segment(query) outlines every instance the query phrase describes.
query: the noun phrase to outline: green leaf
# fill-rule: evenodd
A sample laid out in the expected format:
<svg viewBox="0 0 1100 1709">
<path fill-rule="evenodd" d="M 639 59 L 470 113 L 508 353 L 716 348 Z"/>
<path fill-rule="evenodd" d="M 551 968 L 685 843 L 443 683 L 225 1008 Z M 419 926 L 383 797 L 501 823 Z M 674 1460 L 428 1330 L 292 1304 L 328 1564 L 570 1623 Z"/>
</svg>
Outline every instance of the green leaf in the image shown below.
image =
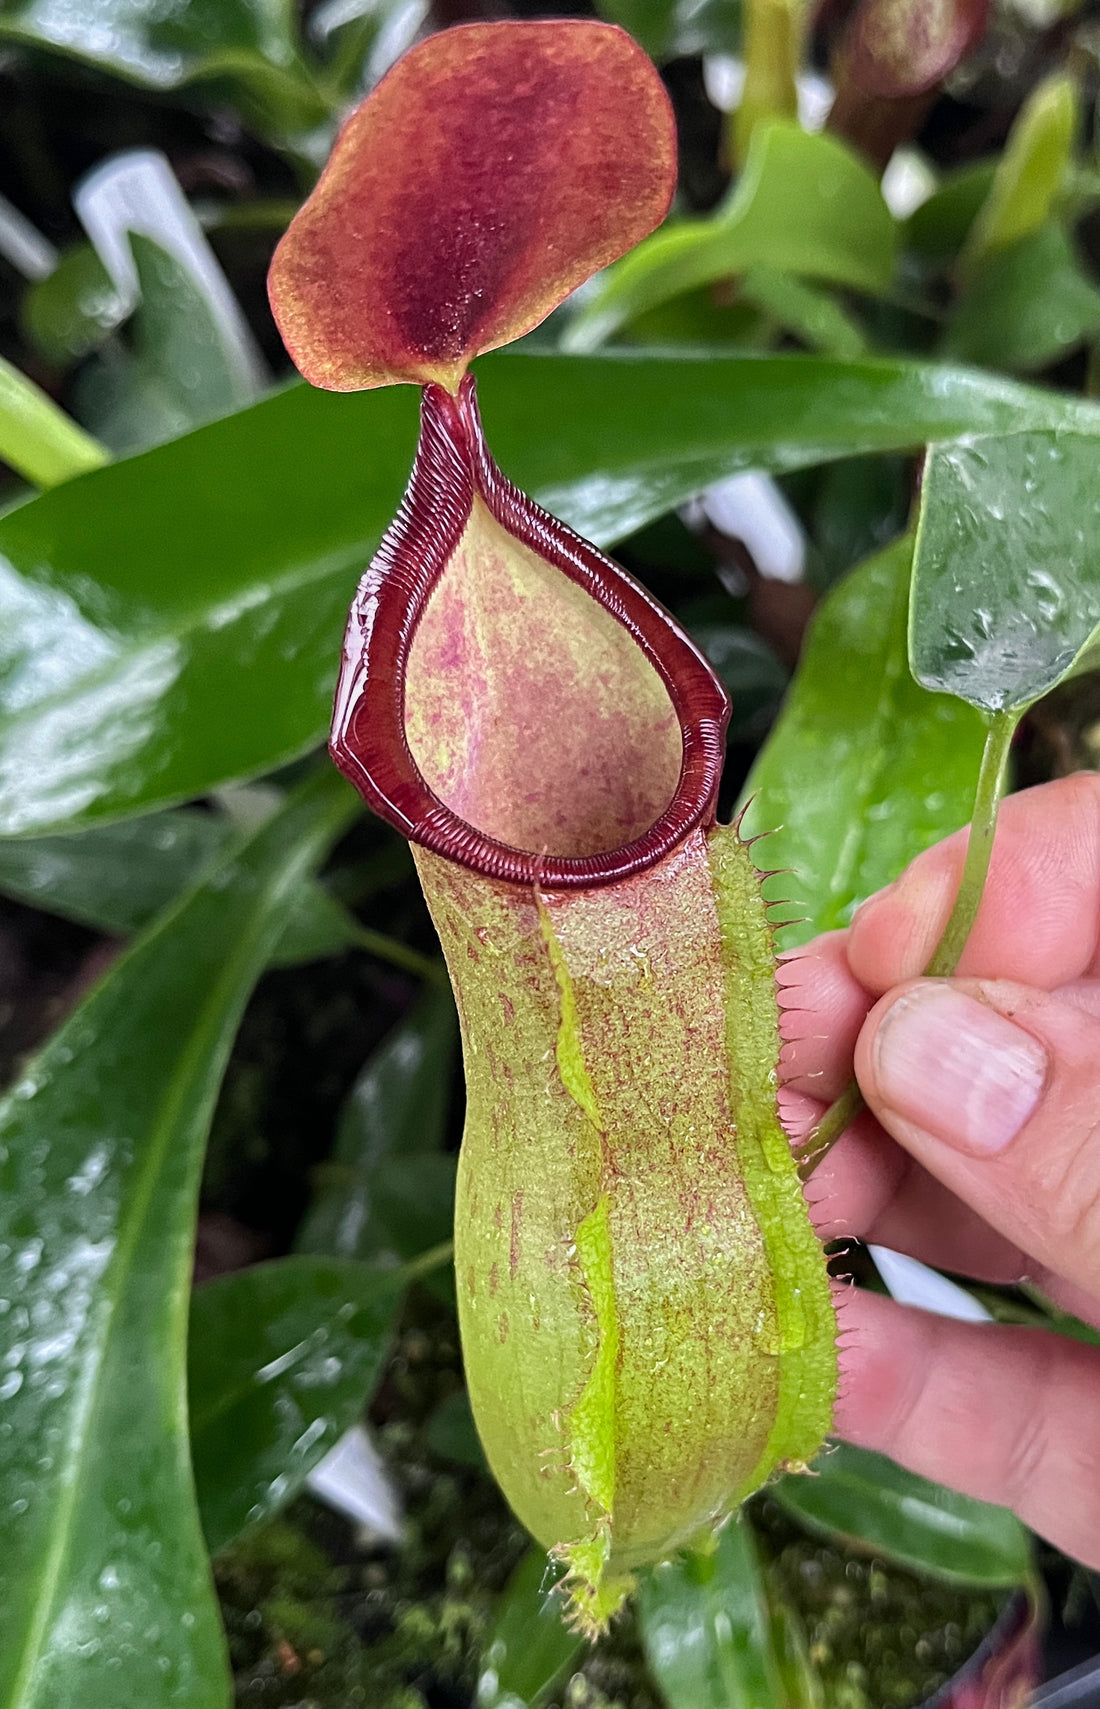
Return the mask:
<svg viewBox="0 0 1100 1709">
<path fill-rule="evenodd" d="M 409 387 L 344 396 L 296 387 L 163 447 L 86 475 L 0 517 L 0 834 L 38 834 L 126 816 L 192 798 L 224 782 L 268 771 L 324 739 L 347 609 L 359 576 L 398 506 L 415 444 L 415 399 Z M 598 545 L 621 538 L 737 467 L 788 469 L 857 453 L 909 447 L 962 434 L 1041 426 L 1100 433 L 1097 407 L 971 371 L 893 361 L 842 363 L 809 357 L 581 358 L 516 354 L 492 356 L 479 365 L 489 440 L 508 475 Z"/>
<path fill-rule="evenodd" d="M 147 238 L 135 233 L 129 236 L 142 297 L 131 323 L 133 353 L 114 343 L 82 371 L 77 389 L 77 414 L 116 455 L 142 450 L 230 412 L 250 400 L 252 390 L 238 356 L 226 344 L 206 298 L 184 267 L 172 256 Z"/>
<path fill-rule="evenodd" d="M 1088 280 L 1066 234 L 1057 224 L 1049 224 L 1008 248 L 994 252 L 974 274 L 972 285 L 957 306 L 943 344 L 944 353 L 950 357 L 1018 371 L 1041 368 L 1077 346 L 1100 330 L 1100 291 Z"/>
<path fill-rule="evenodd" d="M 761 265 L 749 269 L 740 285 L 739 298 L 769 317 L 785 330 L 795 335 L 810 349 L 841 358 L 856 358 L 867 353 L 868 342 L 859 324 L 829 293 L 789 274 Z"/>
<path fill-rule="evenodd" d="M 646 1572 L 638 1592 L 637 1613 L 647 1661 L 670 1709 L 811 1709 L 805 1697 L 791 1695 L 775 1648 L 773 1626 L 751 1527 L 745 1519 L 734 1520 L 722 1530 L 713 1553 L 685 1553 Z"/>
<path fill-rule="evenodd" d="M 484 1646 L 476 1691 L 476 1709 L 541 1709 L 556 1684 L 585 1647 L 584 1639 L 562 1623 L 566 1604 L 557 1586 L 562 1569 L 549 1561 L 544 1551 L 533 1548 L 525 1555 L 503 1591 Z"/>
<path fill-rule="evenodd" d="M 340 902 L 315 880 L 308 880 L 302 885 L 272 956 L 273 966 L 293 966 L 342 954 L 348 949 L 373 947 L 380 959 L 387 959 L 391 941 L 376 933 L 368 933 Z"/>
<path fill-rule="evenodd" d="M 0 841 L 0 891 L 15 899 L 111 935 L 128 936 L 144 928 L 190 884 L 232 837 L 232 829 L 224 817 L 186 808 L 101 827 L 76 835 Z"/>
<path fill-rule="evenodd" d="M 277 137 L 317 126 L 330 112 L 298 51 L 293 9 L 283 0 L 178 0 L 174 4 L 152 7 L 140 0 L 100 0 L 75 8 L 60 0 L 7 0 L 0 15 L 0 39 L 62 54 L 91 69 L 113 74 L 144 88 L 162 92 L 196 84 L 210 96 L 229 95 L 255 123 Z"/>
<path fill-rule="evenodd" d="M 1032 1572 L 1029 1533 L 1011 1511 L 966 1497 L 907 1471 L 884 1456 L 843 1443 L 835 1443 L 815 1461 L 811 1474 L 790 1474 L 770 1486 L 768 1492 L 793 1518 L 810 1528 L 865 1547 L 911 1569 L 951 1582 L 986 1587 L 1025 1584 Z"/>
<path fill-rule="evenodd" d="M 294 1255 L 254 1266 L 205 1284 L 194 1293 L 191 1304 L 188 1365 L 191 1451 L 201 1520 L 208 1547 L 215 1554 L 246 1527 L 273 1514 L 302 1488 L 308 1475 L 361 1412 L 380 1374 L 408 1279 L 400 1271 L 383 1272 L 355 1261 Z"/>
<path fill-rule="evenodd" d="M 1059 190 L 1069 168 L 1078 121 L 1078 98 L 1074 78 L 1058 72 L 1035 86 L 1017 117 L 996 167 L 988 194 L 971 227 L 959 261 L 960 274 L 968 282 L 987 258 L 1037 231 L 1050 220 Z"/>
<path fill-rule="evenodd" d="M 77 835 L 0 841 L 0 893 L 110 935 L 128 936 L 145 928 L 189 886 L 232 838 L 232 827 L 221 816 L 192 809 L 181 809 L 95 828 Z M 361 940 L 358 922 L 313 879 L 303 882 L 273 956 L 277 964 L 288 965 L 339 953 Z"/>
<path fill-rule="evenodd" d="M 342 1110 L 332 1157 L 319 1171 L 319 1188 L 295 1240 L 298 1251 L 365 1260 L 378 1265 L 395 1265 L 450 1237 L 455 1159 L 439 1152 L 445 1129 L 456 1030 L 453 1000 L 448 989 L 428 993 L 370 1057 Z"/>
<path fill-rule="evenodd" d="M 741 0 L 599 0 L 596 9 L 601 16 L 627 30 L 654 60 L 711 53 L 737 53 L 741 37 Z"/>
<path fill-rule="evenodd" d="M 459 1389 L 446 1396 L 423 1426 L 423 1440 L 434 1453 L 463 1465 L 473 1467 L 484 1473 L 489 1467 L 480 1441 L 466 1389 Z"/>
<path fill-rule="evenodd" d="M 780 947 L 790 949 L 823 931 L 846 925 L 859 902 L 895 878 L 915 855 L 968 820 L 985 736 L 983 719 L 953 698 L 928 694 L 913 682 L 905 660 L 911 543 L 904 539 L 856 569 L 832 591 L 817 612 L 785 707 L 746 784 L 745 834 L 770 833 L 759 848 L 762 865 L 787 872 L 785 896 L 803 919 L 779 930 Z"/>
<path fill-rule="evenodd" d="M 717 352 L 733 347 L 741 354 L 758 349 L 765 350 L 775 343 L 776 319 L 753 308 L 746 298 L 743 284 L 732 301 L 715 301 L 716 292 L 712 286 L 690 291 L 670 299 L 632 319 L 630 326 L 630 350 L 649 349 L 666 354 L 684 348 L 693 355 L 702 350 Z"/>
<path fill-rule="evenodd" d="M 965 165 L 946 173 L 934 194 L 912 213 L 902 228 L 902 244 L 907 257 L 912 256 L 930 271 L 938 272 L 947 268 L 955 259 L 962 247 L 992 184 L 997 162 L 995 158 L 985 158 Z"/>
<path fill-rule="evenodd" d="M 776 121 L 755 129 L 746 164 L 727 203 L 711 217 L 666 225 L 603 274 L 567 331 L 563 346 L 574 351 L 593 351 L 632 318 L 682 293 L 761 265 L 807 277 L 825 279 L 871 292 L 886 289 L 893 271 L 896 228 L 873 173 L 843 144 L 829 135 L 809 135 L 793 123 Z"/>
<path fill-rule="evenodd" d="M 69 418 L 44 392 L 15 367 L 0 357 L 0 460 L 35 484 L 48 489 L 79 474 L 97 468 L 107 461 L 107 451 Z"/>
<path fill-rule="evenodd" d="M 1100 624 L 1100 492 L 1096 481 L 1097 445 L 1092 436 L 1048 430 L 1005 434 L 932 447 L 925 469 L 915 552 L 910 623 L 910 658 L 914 676 L 928 688 L 947 692 L 989 712 L 1018 710 L 1030 704 L 1072 672 Z"/>
<path fill-rule="evenodd" d="M 65 252 L 52 273 L 28 286 L 20 305 L 20 321 L 29 343 L 50 363 L 67 366 L 100 347 L 125 317 L 126 311 L 96 250 L 85 242 Z"/>
<path fill-rule="evenodd" d="M 7 1306 L 0 1327 L 5 1449 L 0 1465 L 0 1508 L 6 1516 L 0 1576 L 6 1640 L 0 1648 L 0 1704 L 5 1709 L 116 1709 L 124 1702 L 151 1708 L 225 1709 L 230 1691 L 226 1659 L 193 1493 L 186 1430 L 185 1335 L 199 1173 L 214 1100 L 242 1008 L 284 921 L 293 892 L 355 808 L 347 787 L 322 773 L 118 961 L 29 1067 L 0 1108 L 0 1289 Z"/>
</svg>

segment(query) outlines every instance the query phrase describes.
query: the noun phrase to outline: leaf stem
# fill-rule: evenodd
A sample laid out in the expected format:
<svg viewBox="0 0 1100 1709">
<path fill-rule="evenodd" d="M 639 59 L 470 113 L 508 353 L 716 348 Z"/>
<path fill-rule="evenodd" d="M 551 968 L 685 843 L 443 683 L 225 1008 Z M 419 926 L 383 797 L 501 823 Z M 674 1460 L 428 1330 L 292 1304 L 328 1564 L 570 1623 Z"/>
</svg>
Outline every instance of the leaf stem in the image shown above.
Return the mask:
<svg viewBox="0 0 1100 1709">
<path fill-rule="evenodd" d="M 1012 741 L 1021 714 L 1017 711 L 1000 711 L 992 716 L 983 751 L 964 864 L 959 887 L 952 910 L 939 942 L 925 970 L 927 977 L 945 977 L 954 973 L 976 918 L 985 886 Z"/>
<path fill-rule="evenodd" d="M 954 973 L 978 913 L 989 868 L 1000 803 L 1003 793 L 1012 739 L 1021 715 L 1018 710 L 1005 710 L 992 715 L 983 750 L 962 873 L 954 904 L 940 939 L 925 969 L 925 976 L 943 978 Z M 866 1104 L 854 1077 L 807 1137 L 794 1150 L 801 1180 L 807 1180 Z"/>
<path fill-rule="evenodd" d="M 396 939 L 365 926 L 361 926 L 357 930 L 354 941 L 359 948 L 381 959 L 434 985 L 441 986 L 447 983 L 446 970 L 441 960 L 427 956 Z"/>
<path fill-rule="evenodd" d="M 32 483 L 45 489 L 109 462 L 109 451 L 68 417 L 37 385 L 11 364 L 0 358 L 0 458 Z"/>
<path fill-rule="evenodd" d="M 857 1082 L 853 1076 L 843 1092 L 827 1109 L 809 1135 L 794 1148 L 800 1178 L 805 1182 L 866 1105 Z"/>
<path fill-rule="evenodd" d="M 397 1273 L 402 1281 L 410 1284 L 440 1268 L 453 1258 L 454 1247 L 452 1241 L 446 1241 L 428 1249 L 403 1265 Z"/>
</svg>

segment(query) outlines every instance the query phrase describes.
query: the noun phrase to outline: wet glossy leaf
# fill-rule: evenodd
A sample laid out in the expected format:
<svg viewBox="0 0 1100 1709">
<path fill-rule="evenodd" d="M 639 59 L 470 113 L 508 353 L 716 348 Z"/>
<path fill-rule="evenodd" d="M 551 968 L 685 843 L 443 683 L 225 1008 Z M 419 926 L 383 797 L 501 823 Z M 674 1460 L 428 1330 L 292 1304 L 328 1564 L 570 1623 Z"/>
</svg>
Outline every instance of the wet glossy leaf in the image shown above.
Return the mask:
<svg viewBox="0 0 1100 1709">
<path fill-rule="evenodd" d="M 1042 368 L 1100 330 L 1100 292 L 1086 276 L 1067 236 L 1059 226 L 1051 224 L 1008 248 L 994 253 L 976 272 L 971 287 L 958 304 L 944 340 L 944 354 L 957 359 L 1018 371 Z"/>
<path fill-rule="evenodd" d="M 2 1293 L 8 1307 L 1 1321 L 5 1449 L 0 1471 L 0 1510 L 6 1514 L 0 1580 L 8 1639 L 0 1649 L 0 1703 L 7 1709 L 53 1709 L 64 1703 L 111 1709 L 123 1702 L 154 1708 L 224 1709 L 230 1693 L 224 1648 L 194 1501 L 186 1436 L 185 1339 L 197 1190 L 206 1135 L 221 1074 L 244 1003 L 278 935 L 296 887 L 355 808 L 348 791 L 322 773 L 112 968 L 20 1078 L 0 1110 Z"/>
<path fill-rule="evenodd" d="M 606 272 L 573 321 L 563 342 L 572 350 L 594 350 L 634 317 L 684 292 L 736 275 L 761 264 L 797 275 L 828 280 L 872 292 L 886 288 L 892 275 L 896 229 L 874 175 L 846 146 L 830 136 L 806 134 L 795 123 L 777 122 L 757 127 L 744 168 L 727 203 L 711 217 L 669 224 Z"/>
<path fill-rule="evenodd" d="M 415 441 L 415 399 L 408 389 L 341 398 L 299 386 L 173 443 L 67 484 L 0 518 L 0 834 L 36 834 L 124 816 L 206 793 L 216 784 L 266 771 L 322 740 L 330 721 L 333 677 L 350 596 L 401 497 Z M 860 452 L 911 446 L 964 433 L 1042 426 L 1100 431 L 1096 407 L 973 372 L 902 362 L 841 363 L 808 357 L 582 358 L 506 354 L 480 364 L 483 407 L 495 453 L 509 476 L 598 545 L 614 541 L 737 467 L 790 468 Z"/>
<path fill-rule="evenodd" d="M 188 887 L 233 838 L 232 828 L 222 816 L 191 809 L 182 809 L 99 827 L 76 836 L 0 840 L 0 893 L 111 935 L 128 936 L 143 929 Z M 303 882 L 274 952 L 274 962 L 285 965 L 338 953 L 357 942 L 360 931 L 357 921 L 314 880 Z"/>
<path fill-rule="evenodd" d="M 62 54 L 92 68 L 117 75 L 144 88 L 165 91 L 197 83 L 213 93 L 228 86 L 253 120 L 278 134 L 308 129 L 328 117 L 328 110 L 297 50 L 293 13 L 283 0 L 171 0 L 153 8 L 139 0 L 100 0 L 94 5 L 74 7 L 61 0 L 9 0 L 0 13 L 0 39 Z"/>
<path fill-rule="evenodd" d="M 1097 445 L 1090 436 L 1036 430 L 932 447 L 925 470 L 915 554 L 910 625 L 910 656 L 914 675 L 928 688 L 943 690 L 988 711 L 1012 710 L 1030 704 L 1072 671 L 1100 622 L 1100 495 L 1096 482 Z"/>
<path fill-rule="evenodd" d="M 524 1557 L 502 1593 L 482 1653 L 476 1692 L 476 1709 L 539 1709 L 571 1664 L 585 1648 L 585 1640 L 565 1626 L 562 1618 L 566 1605 L 557 1585 L 561 1569 L 549 1561 L 544 1551 L 532 1548 Z"/>
<path fill-rule="evenodd" d="M 207 1282 L 193 1294 L 190 1317 L 188 1371 L 191 1448 L 200 1515 L 208 1547 L 215 1554 L 247 1525 L 273 1514 L 299 1491 L 310 1472 L 360 1414 L 380 1374 L 407 1282 L 398 1271 L 383 1272 L 352 1260 L 292 1255 Z"/>
<path fill-rule="evenodd" d="M 1025 1583 L 1033 1569 L 1028 1531 L 1009 1510 L 971 1499 L 915 1475 L 881 1455 L 838 1442 L 819 1456 L 810 1475 L 788 1475 L 769 1487 L 769 1494 L 793 1517 L 812 1529 L 860 1544 L 914 1570 L 953 1582 L 984 1586 L 1013 1586 Z"/>
<path fill-rule="evenodd" d="M 453 1208 L 454 1158 L 441 1154 L 456 1039 L 454 1005 L 449 990 L 428 993 L 371 1056 L 343 1108 L 331 1159 L 319 1171 L 317 1193 L 295 1240 L 298 1252 L 325 1254 L 392 1266 L 449 1237 Z"/>
<path fill-rule="evenodd" d="M 751 1528 L 746 1520 L 732 1521 L 720 1534 L 714 1554 L 686 1553 L 647 1572 L 638 1593 L 637 1612 L 647 1661 L 670 1709 L 810 1709 L 805 1697 L 791 1694 L 775 1649 L 771 1616 Z"/>
<path fill-rule="evenodd" d="M 82 371 L 77 388 L 77 415 L 116 455 L 142 450 L 242 406 L 252 395 L 238 364 L 233 360 L 204 295 L 177 260 L 147 238 L 132 233 L 130 240 L 142 298 L 129 326 L 130 350 L 115 342 Z"/>
<path fill-rule="evenodd" d="M 928 694 L 913 682 L 905 660 L 910 546 L 903 540 L 855 570 L 832 591 L 817 613 L 787 703 L 745 786 L 747 833 L 772 832 L 760 846 L 761 862 L 786 874 L 771 886 L 801 919 L 779 931 L 779 945 L 788 950 L 819 933 L 847 924 L 857 903 L 895 878 L 914 855 L 965 823 L 969 817 L 985 733 L 982 718 L 950 696 Z"/>
<path fill-rule="evenodd" d="M 600 15 L 624 28 L 658 61 L 678 56 L 717 53 L 732 54 L 738 52 L 741 36 L 742 0 L 600 0 L 596 8 Z"/>
</svg>

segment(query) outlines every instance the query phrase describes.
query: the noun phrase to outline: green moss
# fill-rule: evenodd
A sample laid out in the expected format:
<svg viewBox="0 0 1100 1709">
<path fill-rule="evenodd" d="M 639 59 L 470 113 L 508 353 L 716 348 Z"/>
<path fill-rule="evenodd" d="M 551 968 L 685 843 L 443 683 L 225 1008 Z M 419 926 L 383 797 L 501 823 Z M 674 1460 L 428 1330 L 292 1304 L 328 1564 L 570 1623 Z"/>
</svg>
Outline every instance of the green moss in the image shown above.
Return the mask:
<svg viewBox="0 0 1100 1709">
<path fill-rule="evenodd" d="M 763 1546 L 766 1573 L 772 1594 L 796 1608 L 804 1624 L 811 1662 L 819 1673 L 830 1709 L 914 1709 L 946 1684 L 978 1646 L 1003 1604 L 1003 1593 L 971 1593 L 918 1576 L 882 1560 L 810 1538 L 765 1498 L 753 1505 L 753 1521 Z"/>
</svg>

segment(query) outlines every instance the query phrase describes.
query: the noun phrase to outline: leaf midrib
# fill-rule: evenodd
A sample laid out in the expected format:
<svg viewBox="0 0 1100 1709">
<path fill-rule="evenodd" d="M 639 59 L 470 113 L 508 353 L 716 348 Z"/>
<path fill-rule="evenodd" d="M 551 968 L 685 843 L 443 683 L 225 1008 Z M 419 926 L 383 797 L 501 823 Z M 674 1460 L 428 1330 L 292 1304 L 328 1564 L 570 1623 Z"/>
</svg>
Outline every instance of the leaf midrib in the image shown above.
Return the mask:
<svg viewBox="0 0 1100 1709">
<path fill-rule="evenodd" d="M 271 877 L 255 902 L 252 928 L 240 936 L 238 949 L 228 960 L 200 1009 L 197 1025 L 161 1103 L 151 1131 L 151 1143 L 144 1150 L 138 1166 L 138 1186 L 132 1198 L 132 1212 L 107 1273 L 124 1284 L 129 1273 L 180 1104 L 200 1065 L 210 1032 L 216 1029 L 218 1013 L 231 1012 L 232 992 L 247 984 L 247 970 L 260 952 L 251 947 L 257 939 L 261 946 L 281 890 L 288 882 L 286 867 Z M 59 1517 L 55 1545 L 50 1549 L 36 1615 L 27 1625 L 27 1641 L 9 1702 L 11 1709 L 19 1709 L 41 1656 L 41 1646 L 56 1604 L 61 1573 L 70 1552 L 72 1526 L 80 1492 L 79 1480 L 71 1475 L 66 1482 L 56 1509 Z M 95 1346 L 101 1350 L 89 1383 L 84 1407 L 77 1412 L 66 1442 L 70 1445 L 69 1464 L 82 1462 L 91 1424 L 98 1406 L 108 1344 L 124 1291 L 121 1284 L 115 1288 Z M 213 1078 L 217 1079 L 216 1049 Z"/>
</svg>

